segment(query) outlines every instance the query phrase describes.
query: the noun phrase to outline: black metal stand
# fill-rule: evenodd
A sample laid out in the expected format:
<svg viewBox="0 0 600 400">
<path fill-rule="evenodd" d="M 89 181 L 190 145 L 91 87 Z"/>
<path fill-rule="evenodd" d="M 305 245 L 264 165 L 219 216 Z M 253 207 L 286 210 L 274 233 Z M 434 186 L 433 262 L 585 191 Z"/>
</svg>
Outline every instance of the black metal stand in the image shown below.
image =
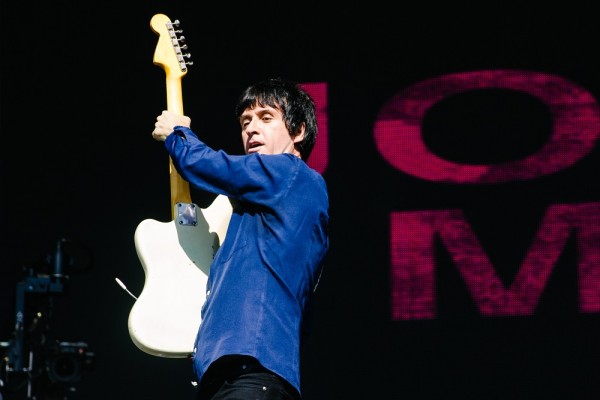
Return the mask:
<svg viewBox="0 0 600 400">
<path fill-rule="evenodd" d="M 74 384 L 80 380 L 82 371 L 92 364 L 94 354 L 87 350 L 87 344 L 83 342 L 48 342 L 53 296 L 65 292 L 67 277 L 63 272 L 63 238 L 57 242 L 56 249 L 52 257 L 52 274 L 37 274 L 30 268 L 25 279 L 17 284 L 15 304 L 15 324 L 14 337 L 6 343 L 6 350 L 3 360 L 3 379 L 0 379 L 0 400 L 19 400 L 23 399 L 42 400 L 67 400 L 75 390 Z M 26 302 L 29 297 L 36 294 L 43 298 L 44 309 L 32 311 Z"/>
</svg>

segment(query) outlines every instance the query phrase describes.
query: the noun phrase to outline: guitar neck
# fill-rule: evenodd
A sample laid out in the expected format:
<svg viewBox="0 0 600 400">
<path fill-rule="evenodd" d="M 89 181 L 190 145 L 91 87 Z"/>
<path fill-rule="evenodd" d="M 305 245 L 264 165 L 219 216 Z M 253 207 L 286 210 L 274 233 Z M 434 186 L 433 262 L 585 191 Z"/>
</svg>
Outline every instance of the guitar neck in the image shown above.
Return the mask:
<svg viewBox="0 0 600 400">
<path fill-rule="evenodd" d="M 182 50 L 188 46 L 180 46 L 180 42 L 185 41 L 183 36 L 177 37 L 181 30 L 176 29 L 179 25 L 178 19 L 173 22 L 164 14 L 155 14 L 152 18 L 150 24 L 153 31 L 160 36 L 154 54 L 153 63 L 162 67 L 166 75 L 167 110 L 184 116 L 183 107 L 181 81 L 182 77 L 186 75 L 187 71 L 187 65 L 192 65 L 184 59 L 190 57 L 189 53 L 183 54 Z M 171 158 L 169 158 L 171 198 L 171 211 L 173 219 L 175 219 L 175 206 L 177 202 L 187 203 L 191 203 L 191 199 L 189 183 L 182 178 L 175 169 Z"/>
<path fill-rule="evenodd" d="M 171 208 L 172 218 L 175 219 L 175 206 L 177 202 L 191 203 L 191 197 L 189 183 L 182 178 L 176 170 L 174 166 L 171 158 L 169 158 L 170 181 L 171 201 Z M 183 109 L 182 92 L 181 79 L 177 77 L 172 77 L 167 74 L 166 82 L 167 104 L 167 110 L 184 115 Z"/>
</svg>

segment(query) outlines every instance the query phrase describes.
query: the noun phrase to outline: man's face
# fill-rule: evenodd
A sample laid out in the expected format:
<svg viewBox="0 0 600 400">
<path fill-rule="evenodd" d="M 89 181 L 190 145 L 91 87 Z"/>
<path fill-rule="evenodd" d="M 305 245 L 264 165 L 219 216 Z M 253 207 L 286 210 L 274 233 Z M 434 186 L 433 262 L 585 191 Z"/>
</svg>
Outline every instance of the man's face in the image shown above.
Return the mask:
<svg viewBox="0 0 600 400">
<path fill-rule="evenodd" d="M 292 153 L 298 155 L 293 145 L 303 139 L 303 133 L 292 138 L 284 122 L 282 112 L 278 109 L 267 106 L 263 107 L 258 105 L 256 107 L 246 109 L 242 114 L 239 119 L 242 131 L 242 138 L 246 154 L 256 153 L 265 154 L 271 154 Z"/>
</svg>

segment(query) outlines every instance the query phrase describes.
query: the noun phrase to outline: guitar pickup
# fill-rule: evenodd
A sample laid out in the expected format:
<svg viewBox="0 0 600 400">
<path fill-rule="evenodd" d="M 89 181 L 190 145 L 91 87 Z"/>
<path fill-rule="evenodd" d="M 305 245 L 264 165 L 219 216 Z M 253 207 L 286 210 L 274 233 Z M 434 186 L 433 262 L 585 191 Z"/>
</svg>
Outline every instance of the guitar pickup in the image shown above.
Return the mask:
<svg viewBox="0 0 600 400">
<path fill-rule="evenodd" d="M 185 226 L 196 226 L 198 222 L 197 215 L 197 205 L 193 203 L 176 203 L 175 208 L 176 216 L 176 221 L 178 225 Z"/>
</svg>

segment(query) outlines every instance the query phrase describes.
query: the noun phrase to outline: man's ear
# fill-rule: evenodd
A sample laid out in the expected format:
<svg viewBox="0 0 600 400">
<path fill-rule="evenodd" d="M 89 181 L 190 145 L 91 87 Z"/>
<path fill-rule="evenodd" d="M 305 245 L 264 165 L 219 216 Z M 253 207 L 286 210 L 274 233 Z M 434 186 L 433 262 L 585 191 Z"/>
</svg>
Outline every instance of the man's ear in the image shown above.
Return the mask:
<svg viewBox="0 0 600 400">
<path fill-rule="evenodd" d="M 297 134 L 293 137 L 293 141 L 294 143 L 298 143 L 304 140 L 305 130 L 305 123 L 302 123 L 299 129 Z"/>
</svg>

